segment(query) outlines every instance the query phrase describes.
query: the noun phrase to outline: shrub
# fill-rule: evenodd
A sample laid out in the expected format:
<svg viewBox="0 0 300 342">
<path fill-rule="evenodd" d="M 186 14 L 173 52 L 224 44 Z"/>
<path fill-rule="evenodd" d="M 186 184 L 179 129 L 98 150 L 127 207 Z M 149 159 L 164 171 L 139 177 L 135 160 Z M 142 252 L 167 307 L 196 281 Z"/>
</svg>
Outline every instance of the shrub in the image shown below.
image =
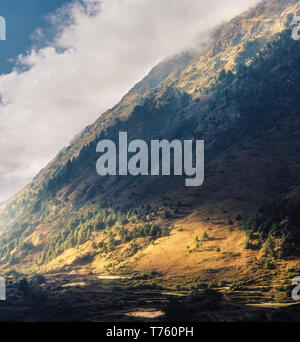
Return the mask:
<svg viewBox="0 0 300 342">
<path fill-rule="evenodd" d="M 206 241 L 209 240 L 209 236 L 208 236 L 207 232 L 204 232 L 203 234 L 202 241 Z"/>
<path fill-rule="evenodd" d="M 32 276 L 28 278 L 30 284 L 39 285 L 46 283 L 46 278 L 41 274 L 36 274 L 32 275 Z"/>
<path fill-rule="evenodd" d="M 274 251 L 275 245 L 273 240 L 270 235 L 264 244 L 263 247 L 263 252 L 265 256 L 270 256 L 274 257 L 275 256 L 275 252 Z"/>
<path fill-rule="evenodd" d="M 293 252 L 295 248 L 295 245 L 293 237 L 291 233 L 290 232 L 288 233 L 283 234 L 280 245 L 280 257 L 284 257 L 287 256 Z"/>
<path fill-rule="evenodd" d="M 270 257 L 269 257 L 265 259 L 264 264 L 264 268 L 269 269 L 269 270 L 274 269 L 276 268 L 276 264 L 274 258 Z"/>
<path fill-rule="evenodd" d="M 247 249 L 253 249 L 253 246 L 249 238 L 245 241 L 244 248 Z"/>
</svg>

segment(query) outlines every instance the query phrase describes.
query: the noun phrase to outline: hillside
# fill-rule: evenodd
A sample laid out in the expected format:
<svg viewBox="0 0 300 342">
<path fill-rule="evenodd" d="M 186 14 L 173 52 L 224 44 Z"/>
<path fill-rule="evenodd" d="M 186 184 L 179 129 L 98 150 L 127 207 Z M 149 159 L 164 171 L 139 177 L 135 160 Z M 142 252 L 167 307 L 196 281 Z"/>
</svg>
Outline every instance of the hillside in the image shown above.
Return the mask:
<svg viewBox="0 0 300 342">
<path fill-rule="evenodd" d="M 300 43 L 291 39 L 291 18 L 300 11 L 300 2 L 293 0 L 269 0 L 237 17 L 214 32 L 208 44 L 179 54 L 162 62 L 124 96 L 120 103 L 99 117 L 95 123 L 87 127 L 42 170 L 28 186 L 0 208 L 0 268 L 3 273 L 13 271 L 26 275 L 38 272 L 55 281 L 57 274 L 64 274 L 66 279 L 72 275 L 85 279 L 106 275 L 124 276 L 155 275 L 143 280 L 168 290 L 186 293 L 206 285 L 224 292 L 226 298 L 244 303 L 289 302 L 290 277 L 299 271 L 300 253 L 300 188 L 299 184 L 300 166 Z M 205 139 L 205 183 L 199 188 L 186 188 L 182 177 L 100 177 L 96 172 L 96 146 L 99 140 L 106 138 L 117 141 L 119 132 L 128 131 L 128 140 L 142 139 L 148 142 L 152 139 Z"/>
</svg>

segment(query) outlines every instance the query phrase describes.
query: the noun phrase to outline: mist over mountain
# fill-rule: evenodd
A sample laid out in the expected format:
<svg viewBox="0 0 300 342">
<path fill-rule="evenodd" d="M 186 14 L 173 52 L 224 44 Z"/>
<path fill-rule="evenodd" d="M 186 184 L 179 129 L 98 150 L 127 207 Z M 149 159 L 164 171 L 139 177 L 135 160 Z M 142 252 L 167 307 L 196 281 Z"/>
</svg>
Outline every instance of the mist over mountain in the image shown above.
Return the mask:
<svg viewBox="0 0 300 342">
<path fill-rule="evenodd" d="M 0 53 L 3 60 L 7 54 L 11 57 L 12 71 L 0 76 L 0 92 L 1 96 L 0 111 L 1 119 L 0 154 L 1 158 L 0 171 L 0 201 L 8 199 L 26 186 L 39 171 L 43 167 L 86 126 L 95 121 L 101 114 L 116 104 L 129 89 L 146 75 L 153 66 L 166 57 L 208 40 L 210 30 L 257 2 L 254 0 L 228 0 L 226 4 L 216 0 L 208 2 L 195 0 L 164 0 L 143 0 L 139 2 L 128 0 L 74 0 L 70 1 L 48 0 L 49 4 L 41 4 L 39 0 L 30 0 L 25 3 L 18 0 L 16 5 L 3 4 L 1 15 L 7 18 L 9 36 L 8 40 L 0 42 L 3 48 Z M 57 11 L 49 13 L 41 20 L 42 11 L 53 11 L 56 7 Z M 32 44 L 28 46 L 30 31 L 36 27 L 35 31 L 31 34 Z M 8 47 L 17 47 L 18 55 L 14 56 L 15 50 Z M 4 8 L 11 8 L 11 12 L 6 12 Z"/>
</svg>

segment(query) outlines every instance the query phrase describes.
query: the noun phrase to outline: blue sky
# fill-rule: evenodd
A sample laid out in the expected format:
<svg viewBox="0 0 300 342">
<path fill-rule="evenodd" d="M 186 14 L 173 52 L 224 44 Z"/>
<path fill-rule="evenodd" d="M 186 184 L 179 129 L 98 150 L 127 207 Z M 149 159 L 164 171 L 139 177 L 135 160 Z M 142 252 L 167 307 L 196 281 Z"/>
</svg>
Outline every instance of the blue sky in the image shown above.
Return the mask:
<svg viewBox="0 0 300 342">
<path fill-rule="evenodd" d="M 53 12 L 58 8 L 73 0 L 1 0 L 0 5 L 0 15 L 6 19 L 7 25 L 7 41 L 0 41 L 0 74 L 10 72 L 14 65 L 7 60 L 12 58 L 15 59 L 19 54 L 24 52 L 32 46 L 31 38 L 32 34 L 38 27 L 45 27 L 48 21 L 44 19 L 46 15 Z"/>
</svg>

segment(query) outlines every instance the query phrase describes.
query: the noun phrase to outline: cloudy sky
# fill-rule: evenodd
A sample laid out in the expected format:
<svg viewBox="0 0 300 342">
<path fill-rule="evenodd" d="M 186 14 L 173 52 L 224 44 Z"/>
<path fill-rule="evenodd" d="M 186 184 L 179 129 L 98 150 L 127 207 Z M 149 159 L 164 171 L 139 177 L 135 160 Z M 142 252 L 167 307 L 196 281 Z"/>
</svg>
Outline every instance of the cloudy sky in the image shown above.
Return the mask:
<svg viewBox="0 0 300 342">
<path fill-rule="evenodd" d="M 208 30 L 241 12 L 257 2 L 256 0 L 104 0 L 1 0 L 0 13 L 7 20 L 7 41 L 0 41 L 0 201 L 7 199 L 25 186 L 41 168 L 45 166 L 63 146 L 67 145 L 72 138 L 87 125 L 91 123 L 107 109 L 113 106 L 132 86 L 146 75 L 154 65 L 164 58 L 192 44 Z"/>
</svg>

